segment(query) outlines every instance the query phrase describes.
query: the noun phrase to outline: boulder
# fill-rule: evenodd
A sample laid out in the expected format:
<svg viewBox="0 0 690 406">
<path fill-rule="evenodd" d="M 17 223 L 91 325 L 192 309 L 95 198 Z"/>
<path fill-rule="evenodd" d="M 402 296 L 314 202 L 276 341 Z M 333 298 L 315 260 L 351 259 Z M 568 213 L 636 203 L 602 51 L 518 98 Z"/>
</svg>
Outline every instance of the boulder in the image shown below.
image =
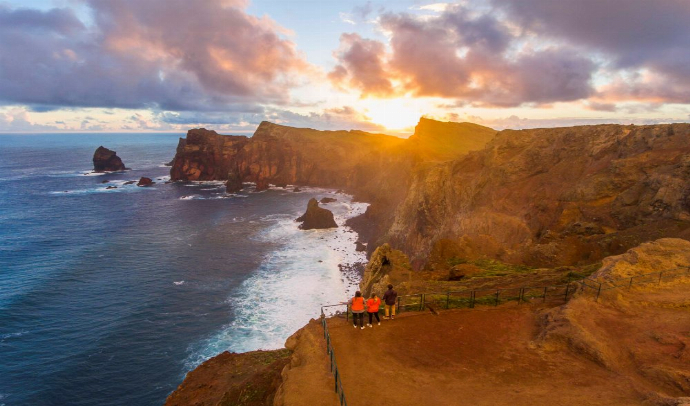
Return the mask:
<svg viewBox="0 0 690 406">
<path fill-rule="evenodd" d="M 335 202 L 337 201 L 337 199 L 328 197 L 325 197 L 320 200 L 320 203 L 325 204 Z"/>
<path fill-rule="evenodd" d="M 127 181 L 122 185 L 127 185 L 134 184 L 137 182 L 135 181 Z"/>
<path fill-rule="evenodd" d="M 100 145 L 96 150 L 93 157 L 94 172 L 103 172 L 122 171 L 127 169 L 121 159 L 117 156 L 115 151 L 110 150 Z"/>
<path fill-rule="evenodd" d="M 334 219 L 332 211 L 319 207 L 318 202 L 314 197 L 308 203 L 306 212 L 300 217 L 295 220 L 303 223 L 298 227 L 303 230 L 316 229 L 324 229 L 338 227 Z"/>
<path fill-rule="evenodd" d="M 367 246 L 359 241 L 357 241 L 356 244 L 356 250 L 357 252 L 361 252 L 366 251 L 367 247 Z"/>
<path fill-rule="evenodd" d="M 266 190 L 269 188 L 269 184 L 267 180 L 265 179 L 260 179 L 256 181 L 255 191 L 261 191 Z"/>
<path fill-rule="evenodd" d="M 106 190 L 117 189 L 117 187 L 115 186 L 108 186 L 107 185 Z"/>
<path fill-rule="evenodd" d="M 228 175 L 228 179 L 226 183 L 226 193 L 236 193 L 242 190 L 243 186 L 242 180 L 239 174 L 235 171 L 231 171 Z"/>
<path fill-rule="evenodd" d="M 301 189 L 299 187 L 295 187 L 293 190 L 293 192 L 298 193 L 296 192 L 301 192 Z"/>
<path fill-rule="evenodd" d="M 153 182 L 151 178 L 145 177 L 141 177 L 137 184 L 137 186 L 142 187 L 147 187 L 152 185 L 156 182 Z"/>
</svg>

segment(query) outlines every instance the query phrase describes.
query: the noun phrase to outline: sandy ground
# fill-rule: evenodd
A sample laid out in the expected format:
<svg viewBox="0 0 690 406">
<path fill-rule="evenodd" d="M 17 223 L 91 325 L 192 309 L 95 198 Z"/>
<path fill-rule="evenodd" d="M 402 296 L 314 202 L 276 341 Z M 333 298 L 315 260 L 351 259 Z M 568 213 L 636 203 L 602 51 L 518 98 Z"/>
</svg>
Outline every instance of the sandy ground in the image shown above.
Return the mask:
<svg viewBox="0 0 690 406">
<path fill-rule="evenodd" d="M 527 306 L 442 311 L 438 316 L 427 313 L 405 313 L 393 321 L 382 320 L 382 325 L 362 330 L 354 328 L 343 320 L 331 319 L 329 324 L 348 402 L 352 406 L 372 404 L 401 405 L 507 405 L 516 406 L 555 405 L 635 405 L 642 404 L 630 383 L 612 372 L 585 358 L 563 351 L 541 351 L 534 341 L 539 332 L 537 309 Z"/>
</svg>

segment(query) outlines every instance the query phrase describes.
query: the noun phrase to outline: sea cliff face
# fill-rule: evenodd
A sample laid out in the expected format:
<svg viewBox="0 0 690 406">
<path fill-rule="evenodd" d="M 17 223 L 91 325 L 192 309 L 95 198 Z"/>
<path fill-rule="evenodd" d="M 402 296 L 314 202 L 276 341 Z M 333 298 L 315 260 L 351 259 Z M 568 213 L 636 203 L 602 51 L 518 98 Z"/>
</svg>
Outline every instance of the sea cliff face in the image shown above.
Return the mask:
<svg viewBox="0 0 690 406">
<path fill-rule="evenodd" d="M 619 254 L 642 242 L 664 237 L 690 238 L 690 124 L 639 126 L 604 125 L 500 132 L 484 149 L 457 160 L 416 171 L 406 198 L 397 209 L 391 226 L 381 239 L 408 253 L 415 267 L 445 267 L 450 258 L 490 257 L 508 262 L 544 266 L 553 266 L 595 262 L 606 256 Z"/>
<path fill-rule="evenodd" d="M 409 140 L 355 131 L 321 131 L 293 128 L 263 122 L 252 138 L 224 136 L 205 130 L 191 130 L 186 140 L 181 140 L 171 171 L 172 180 L 238 179 L 260 183 L 289 184 L 340 188 L 371 204 L 365 215 L 349 222 L 368 243 L 369 253 L 385 242 L 409 255 L 413 269 L 446 269 L 451 259 L 484 257 L 538 266 L 553 266 L 591 263 L 609 255 L 619 254 L 642 242 L 664 237 L 690 238 L 690 124 L 639 126 L 603 125 L 545 129 L 496 131 L 469 123 L 444 123 L 422 118 Z"/>
</svg>

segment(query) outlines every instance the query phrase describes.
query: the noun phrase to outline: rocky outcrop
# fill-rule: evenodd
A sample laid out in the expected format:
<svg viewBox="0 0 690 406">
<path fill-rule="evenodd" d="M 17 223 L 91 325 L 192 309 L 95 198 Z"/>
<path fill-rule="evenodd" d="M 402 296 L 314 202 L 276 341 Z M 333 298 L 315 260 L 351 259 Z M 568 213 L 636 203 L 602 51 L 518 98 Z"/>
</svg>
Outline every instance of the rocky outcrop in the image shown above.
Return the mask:
<svg viewBox="0 0 690 406">
<path fill-rule="evenodd" d="M 127 169 L 121 159 L 121 158 L 117 156 L 116 152 L 102 146 L 99 146 L 96 150 L 93 157 L 94 172 L 104 172 L 123 171 Z"/>
<path fill-rule="evenodd" d="M 326 204 L 330 203 L 338 201 L 336 200 L 338 199 L 327 197 L 323 197 L 319 202 L 322 204 Z"/>
<path fill-rule="evenodd" d="M 247 406 L 257 406 L 272 405 L 277 388 L 282 384 L 281 373 L 284 368 L 290 361 L 290 352 L 286 349 L 270 351 L 255 351 L 244 353 L 234 353 L 224 352 L 206 361 L 192 371 L 188 373 L 183 382 L 166 400 L 165 406 L 230 406 L 239 404 Z"/>
<path fill-rule="evenodd" d="M 230 171 L 228 175 L 228 179 L 226 183 L 226 193 L 237 193 L 243 189 L 243 183 L 241 178 L 236 171 Z"/>
<path fill-rule="evenodd" d="M 151 186 L 156 182 L 153 182 L 151 178 L 145 177 L 141 177 L 139 181 L 137 182 L 137 186 L 142 187 L 147 187 Z"/>
<path fill-rule="evenodd" d="M 448 272 L 453 258 L 477 259 L 487 257 L 510 263 L 538 266 L 578 265 L 596 262 L 609 255 L 620 254 L 642 242 L 664 237 L 690 238 L 690 140 L 690 124 L 639 126 L 604 125 L 497 132 L 471 123 L 444 123 L 422 118 L 409 140 L 355 131 L 321 131 L 293 128 L 262 122 L 252 138 L 223 136 L 204 130 L 193 130 L 180 143 L 171 174 L 173 180 L 229 179 L 230 174 L 245 182 L 256 182 L 258 190 L 270 183 L 340 188 L 371 204 L 364 215 L 347 221 L 367 244 L 369 252 L 386 241 L 409 255 L 413 268 Z"/>
<path fill-rule="evenodd" d="M 388 241 L 409 254 L 415 268 L 442 266 L 454 257 L 474 259 L 484 257 L 496 258 L 505 262 L 542 266 L 572 265 L 595 262 L 609 255 L 618 254 L 642 242 L 662 237 L 690 237 L 690 186 L 690 124 L 672 124 L 647 126 L 604 125 L 500 132 L 483 149 L 456 160 L 422 168 L 415 173 L 407 197 L 398 207 L 393 220 L 379 241 Z M 426 260 L 435 256 L 435 265 Z"/>
<path fill-rule="evenodd" d="M 410 281 L 412 270 L 408 258 L 403 252 L 391 248 L 390 244 L 383 244 L 374 251 L 369 262 L 366 266 L 362 280 L 360 284 L 360 289 L 364 297 L 368 297 L 373 293 L 377 293 L 380 297 L 387 289 L 387 285 L 392 284 L 395 286 L 399 283 Z"/>
<path fill-rule="evenodd" d="M 298 227 L 304 230 L 333 228 L 338 227 L 334 219 L 333 213 L 329 210 L 319 207 L 318 201 L 314 198 L 309 200 L 306 212 L 295 220 L 303 223 Z"/>
</svg>

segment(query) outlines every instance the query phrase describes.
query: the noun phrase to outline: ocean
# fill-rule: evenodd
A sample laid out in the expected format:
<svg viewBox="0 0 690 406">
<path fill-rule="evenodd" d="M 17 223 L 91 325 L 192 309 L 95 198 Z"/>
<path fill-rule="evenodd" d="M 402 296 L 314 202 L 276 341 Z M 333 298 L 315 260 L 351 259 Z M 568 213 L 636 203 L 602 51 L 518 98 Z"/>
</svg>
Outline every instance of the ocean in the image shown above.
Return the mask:
<svg viewBox="0 0 690 406">
<path fill-rule="evenodd" d="M 0 406 L 31 405 L 161 405 L 191 369 L 219 352 L 282 348 L 286 338 L 312 318 L 318 318 L 321 304 L 343 301 L 357 288 L 358 273 L 341 271 L 338 266 L 366 261 L 364 253 L 355 252 L 356 233 L 343 225 L 346 219 L 364 212 L 366 204 L 352 201 L 350 196 L 318 188 L 277 189 L 255 192 L 250 184 L 239 194 L 227 195 L 221 182 L 167 183 L 170 169 L 163 165 L 173 158 L 179 134 L 95 134 L 34 134 L 0 135 Z M 303 213 L 309 198 L 335 197 L 337 202 L 323 206 L 333 210 L 340 228 L 329 230 L 300 231 L 294 219 Z M 132 170 L 120 173 L 91 175 L 93 153 L 100 144 L 115 151 Z M 149 189 L 123 183 L 145 175 L 157 183 Z"/>
</svg>

